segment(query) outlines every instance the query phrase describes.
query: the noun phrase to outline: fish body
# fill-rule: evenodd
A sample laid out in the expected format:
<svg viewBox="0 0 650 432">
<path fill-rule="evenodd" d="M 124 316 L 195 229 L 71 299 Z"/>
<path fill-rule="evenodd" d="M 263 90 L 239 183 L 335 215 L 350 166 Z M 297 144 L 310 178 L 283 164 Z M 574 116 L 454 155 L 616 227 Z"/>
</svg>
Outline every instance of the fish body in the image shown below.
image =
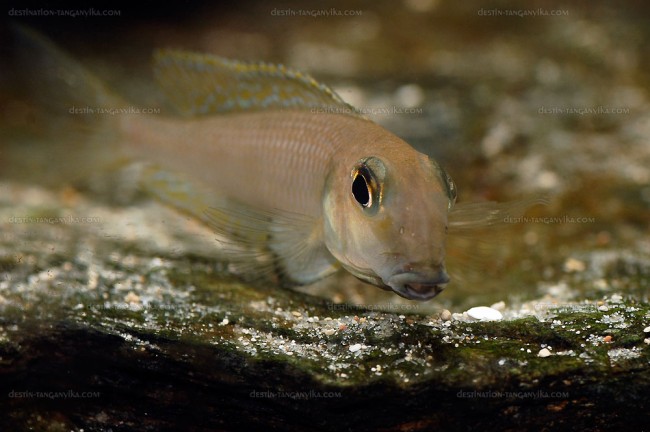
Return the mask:
<svg viewBox="0 0 650 432">
<path fill-rule="evenodd" d="M 191 119 L 123 118 L 121 127 L 124 131 L 134 158 L 146 159 L 173 172 L 185 173 L 185 178 L 195 186 L 200 185 L 214 195 L 213 203 L 225 198 L 231 202 L 223 206 L 244 208 L 233 219 L 251 219 L 248 228 L 265 219 L 278 219 L 277 225 L 290 224 L 285 218 L 296 215 L 291 222 L 301 238 L 285 240 L 288 250 L 275 248 L 285 268 L 293 268 L 289 275 L 298 283 L 308 283 L 334 271 L 342 266 L 364 281 L 413 297 L 419 294 L 407 290 L 437 290 L 448 281 L 444 266 L 444 242 L 447 212 L 451 204 L 449 180 L 437 164 L 402 140 L 371 121 L 349 115 L 316 113 L 296 109 L 232 114 Z M 358 202 L 351 189 L 357 169 L 370 158 L 384 170 L 378 185 L 382 191 L 373 213 Z M 219 228 L 230 226 L 230 235 L 239 230 L 214 204 L 207 208 L 202 203 L 185 209 L 203 219 Z M 293 253 L 293 248 L 302 248 L 308 259 L 304 261 Z M 263 229 L 279 236 L 271 220 L 270 227 Z M 256 210 L 269 213 L 265 218 L 254 215 Z M 169 192 L 172 186 L 154 188 Z M 183 202 L 172 202 L 177 206 L 183 206 Z M 304 238 L 312 239 L 305 245 Z"/>
<path fill-rule="evenodd" d="M 456 197 L 456 186 L 439 164 L 384 128 L 359 115 L 332 90 L 305 74 L 280 65 L 243 63 L 214 56 L 175 51 L 158 51 L 154 57 L 154 72 L 158 82 L 179 115 L 118 115 L 83 126 L 82 140 L 77 137 L 69 153 L 93 166 L 89 159 L 124 159 L 147 162 L 141 181 L 143 187 L 157 197 L 209 224 L 215 231 L 252 251 L 247 254 L 233 253 L 233 260 L 249 260 L 257 273 L 278 272 L 288 284 L 308 284 L 343 268 L 366 282 L 413 300 L 427 300 L 438 294 L 449 281 L 445 266 L 445 242 Z M 48 75 L 36 81 L 48 92 L 56 91 L 55 112 L 63 112 L 77 102 L 112 108 L 126 105 L 73 59 L 37 33 L 21 27 L 18 32 L 42 62 Z M 487 215 L 477 206 L 461 210 L 455 225 L 464 229 L 496 220 L 508 207 L 491 207 Z M 269 264 L 256 259 L 259 253 L 274 257 Z M 70 170 L 81 164 L 69 162 Z"/>
</svg>

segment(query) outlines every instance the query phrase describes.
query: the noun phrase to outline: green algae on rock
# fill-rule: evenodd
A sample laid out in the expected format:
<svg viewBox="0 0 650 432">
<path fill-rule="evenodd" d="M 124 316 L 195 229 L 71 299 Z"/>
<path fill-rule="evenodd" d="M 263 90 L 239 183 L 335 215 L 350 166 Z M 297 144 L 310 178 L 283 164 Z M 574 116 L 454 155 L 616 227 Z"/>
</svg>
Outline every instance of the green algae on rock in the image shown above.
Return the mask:
<svg viewBox="0 0 650 432">
<path fill-rule="evenodd" d="M 642 419 L 642 407 L 648 404 L 650 345 L 645 330 L 650 323 L 650 307 L 628 295 L 609 294 L 585 301 L 558 301 L 547 296 L 503 311 L 504 321 L 479 322 L 466 315 L 395 313 L 342 304 L 296 292 L 250 286 L 234 279 L 204 256 L 152 253 L 140 244 L 90 233 L 103 231 L 80 224 L 32 225 L 26 231 L 13 230 L 15 237 L 0 242 L 2 274 L 0 296 L 0 387 L 8 410 L 1 420 L 8 430 L 22 423 L 38 428 L 58 422 L 62 429 L 112 430 L 174 428 L 200 413 L 194 430 L 234 430 L 239 427 L 299 430 L 310 425 L 319 430 L 404 430 L 423 430 L 444 426 L 513 424 L 523 427 L 542 427 L 548 420 L 539 414 L 552 412 L 555 426 L 582 424 L 607 428 Z M 377 414 L 377 406 L 392 407 Z M 147 416 L 140 411 L 146 402 Z"/>
</svg>

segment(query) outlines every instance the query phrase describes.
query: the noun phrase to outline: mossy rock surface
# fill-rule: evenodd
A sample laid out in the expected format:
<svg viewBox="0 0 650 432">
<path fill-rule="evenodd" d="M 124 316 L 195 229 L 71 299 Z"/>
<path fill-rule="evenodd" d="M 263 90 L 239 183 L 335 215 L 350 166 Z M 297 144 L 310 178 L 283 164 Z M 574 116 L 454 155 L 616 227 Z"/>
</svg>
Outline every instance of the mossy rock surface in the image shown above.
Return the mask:
<svg viewBox="0 0 650 432">
<path fill-rule="evenodd" d="M 45 149 L 27 139 L 19 150 L 29 168 L 3 165 L 6 140 L 34 132 L 33 114 L 8 72 L 0 76 L 0 430 L 95 431 L 163 430 L 416 431 L 441 430 L 647 430 L 650 423 L 650 305 L 650 249 L 647 230 L 650 217 L 650 105 L 648 5 L 638 2 L 619 7 L 602 0 L 583 5 L 551 3 L 535 8 L 507 1 L 488 7 L 472 3 L 417 0 L 393 2 L 332 1 L 334 9 L 362 11 L 356 16 L 280 16 L 272 10 L 305 9 L 304 3 L 288 0 L 284 6 L 260 2 L 165 5 L 140 11 L 135 5 L 122 5 L 120 17 L 35 17 L 24 21 L 54 40 L 136 107 L 162 107 L 161 115 L 172 114 L 150 73 L 152 48 L 179 47 L 241 59 L 277 62 L 302 69 L 329 85 L 374 120 L 438 161 L 458 184 L 460 202 L 516 200 L 545 192 L 552 204 L 526 213 L 529 219 L 490 236 L 447 240 L 447 251 L 489 244 L 498 254 L 474 269 L 448 258 L 449 272 L 464 275 L 479 272 L 462 290 L 453 284 L 432 302 L 416 304 L 338 276 L 323 285 L 296 292 L 234 276 L 231 267 L 216 255 L 215 233 L 171 209 L 142 196 L 133 185 L 133 171 L 115 179 L 111 173 L 47 189 L 35 184 L 39 174 L 57 175 L 55 144 Z M 494 304 L 506 319 L 494 322 L 471 321 L 463 312 L 474 306 Z M 503 15 L 504 11 L 539 11 L 562 10 L 562 15 Z M 10 50 L 2 50 L 0 64 L 5 65 Z"/>
<path fill-rule="evenodd" d="M 291 291 L 246 285 L 215 270 L 216 266 L 195 257 L 151 255 L 108 238 L 89 239 L 81 250 L 60 238 L 56 250 L 41 247 L 53 230 L 34 224 L 17 257 L 3 256 L 0 351 L 5 431 L 21 424 L 52 430 L 159 430 L 179 428 L 198 430 L 276 429 L 281 430 L 421 430 L 475 426 L 517 428 L 586 427 L 609 429 L 628 423 L 643 424 L 650 397 L 650 349 L 644 329 L 650 324 L 650 308 L 631 297 L 607 296 L 598 301 L 546 306 L 521 317 L 497 322 L 475 322 L 459 315 L 445 322 L 438 314 L 404 314 L 365 309 Z M 57 235 L 76 237 L 82 227 L 60 226 Z M 545 348 L 551 355 L 539 356 Z"/>
</svg>

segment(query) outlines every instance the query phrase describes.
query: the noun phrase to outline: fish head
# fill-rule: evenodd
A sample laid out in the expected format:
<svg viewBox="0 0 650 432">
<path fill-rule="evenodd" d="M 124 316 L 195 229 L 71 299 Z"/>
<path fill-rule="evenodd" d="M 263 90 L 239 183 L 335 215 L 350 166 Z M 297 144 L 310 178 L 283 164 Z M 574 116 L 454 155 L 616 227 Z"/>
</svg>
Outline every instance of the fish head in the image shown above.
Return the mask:
<svg viewBox="0 0 650 432">
<path fill-rule="evenodd" d="M 435 161 L 409 147 L 402 154 L 356 155 L 332 170 L 327 182 L 324 198 L 325 245 L 343 267 L 359 279 L 413 300 L 428 300 L 442 291 L 449 280 L 445 267 L 445 243 L 447 228 L 447 214 L 455 202 L 456 190 L 453 181 Z"/>
</svg>

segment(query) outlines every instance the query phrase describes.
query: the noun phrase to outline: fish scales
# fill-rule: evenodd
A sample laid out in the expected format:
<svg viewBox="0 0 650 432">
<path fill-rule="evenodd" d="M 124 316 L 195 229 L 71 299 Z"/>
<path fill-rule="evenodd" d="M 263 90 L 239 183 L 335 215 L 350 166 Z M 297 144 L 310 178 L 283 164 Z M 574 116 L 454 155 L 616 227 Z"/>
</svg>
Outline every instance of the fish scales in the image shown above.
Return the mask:
<svg viewBox="0 0 650 432">
<path fill-rule="evenodd" d="M 322 213 L 321 197 L 330 163 L 338 148 L 345 143 L 345 130 L 349 123 L 365 121 L 334 115 L 320 115 L 296 111 L 249 114 L 230 114 L 222 117 L 174 120 L 149 117 L 144 122 L 141 118 L 123 117 L 122 122 L 129 150 L 135 158 L 148 160 L 173 170 L 186 173 L 187 178 L 208 185 L 215 192 L 235 197 L 241 201 L 269 209 L 280 208 L 317 217 Z"/>
</svg>

